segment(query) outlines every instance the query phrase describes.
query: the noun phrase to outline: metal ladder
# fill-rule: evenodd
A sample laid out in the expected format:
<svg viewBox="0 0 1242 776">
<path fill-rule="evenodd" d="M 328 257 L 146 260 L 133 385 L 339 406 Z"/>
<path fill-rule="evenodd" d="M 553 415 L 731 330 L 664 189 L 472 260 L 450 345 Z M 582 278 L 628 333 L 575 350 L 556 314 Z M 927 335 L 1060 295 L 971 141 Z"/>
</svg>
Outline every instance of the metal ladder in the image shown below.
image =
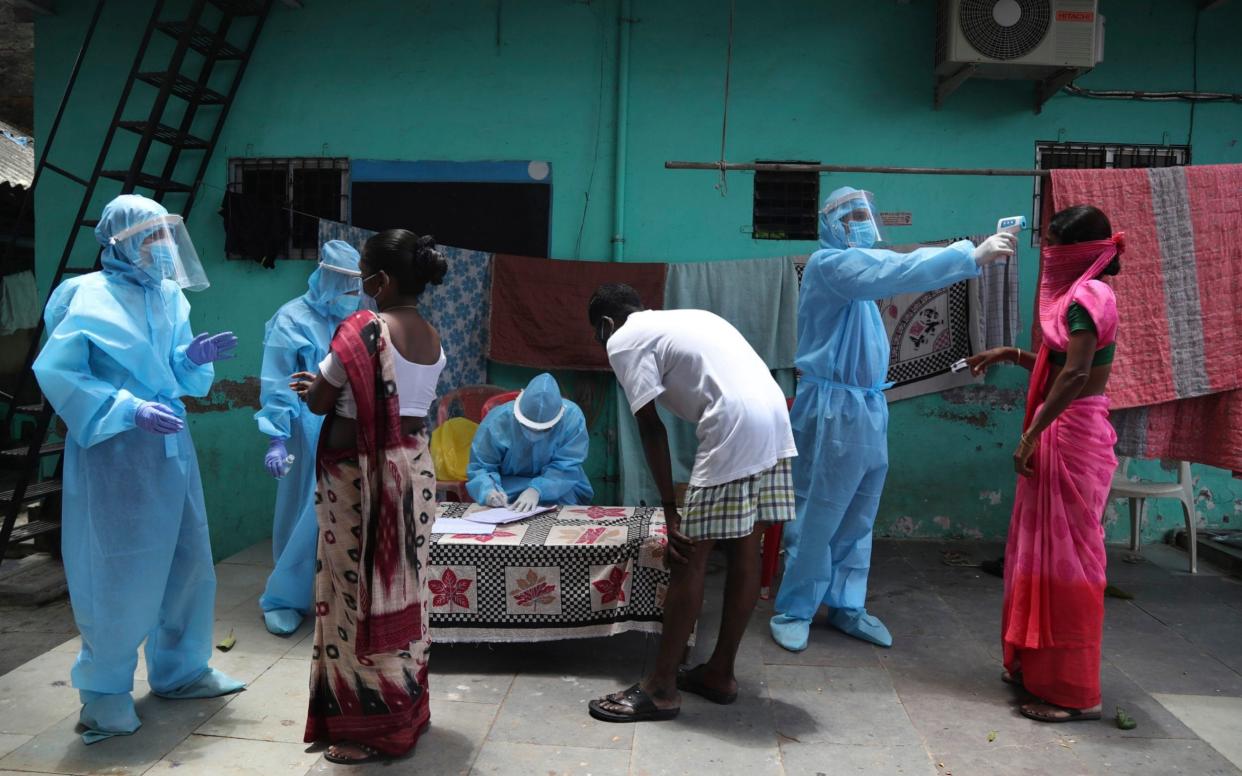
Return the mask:
<svg viewBox="0 0 1242 776">
<path fill-rule="evenodd" d="M 86 217 L 100 180 L 119 182 L 118 195 L 145 188 L 156 202 L 171 194 L 186 197 L 179 208 L 169 208 L 188 218 L 229 111 L 274 0 L 188 0 L 188 8 L 171 19 L 165 18 L 165 0 L 155 2 L 92 170 L 82 177 L 51 161 L 56 137 L 87 53 L 108 2 L 98 0 L 46 138 L 16 223 L 22 223 L 44 170 L 80 185 L 84 193 L 48 289 L 55 289 L 65 277 L 98 270 L 99 254 L 91 266 L 70 266 L 76 243 L 83 230 L 93 230 L 99 221 Z M 0 450 L 0 469 L 12 470 L 13 485 L 0 493 L 0 564 L 10 543 L 35 540 L 55 551 L 54 535 L 59 532 L 64 443 L 47 441 L 55 412 L 47 402 L 19 407 L 17 402 L 32 389 L 32 365 L 38 353 L 45 324 L 39 320 L 14 395 L 5 414 L 1 438 L 9 439 L 17 414 L 35 417 L 34 432 L 29 441 Z M 126 166 L 110 166 L 109 153 L 119 130 L 139 136 L 137 145 Z M 146 69 L 147 52 L 157 34 L 176 41 L 165 65 L 158 69 Z M 172 178 L 185 152 L 200 154 L 194 179 L 182 182 Z M 128 110 L 134 90 L 155 89 L 155 96 L 144 116 L 131 115 L 140 109 Z M 216 115 L 198 123 L 211 126 L 201 137 L 192 133 L 200 107 L 214 109 Z M 36 502 L 43 502 L 38 517 L 16 528 L 21 510 Z M 163 123 L 170 104 L 184 106 L 179 120 Z M 0 266 L 18 243 L 16 230 L 0 255 Z M 199 66 L 194 76 L 187 73 L 189 52 L 196 52 Z M 221 90 L 209 87 L 218 65 L 232 68 L 215 79 Z M 55 475 L 42 480 L 40 474 L 53 457 Z M 157 143 L 168 150 L 162 162 L 150 152 Z M 147 170 L 149 160 L 161 170 L 156 174 Z"/>
</svg>

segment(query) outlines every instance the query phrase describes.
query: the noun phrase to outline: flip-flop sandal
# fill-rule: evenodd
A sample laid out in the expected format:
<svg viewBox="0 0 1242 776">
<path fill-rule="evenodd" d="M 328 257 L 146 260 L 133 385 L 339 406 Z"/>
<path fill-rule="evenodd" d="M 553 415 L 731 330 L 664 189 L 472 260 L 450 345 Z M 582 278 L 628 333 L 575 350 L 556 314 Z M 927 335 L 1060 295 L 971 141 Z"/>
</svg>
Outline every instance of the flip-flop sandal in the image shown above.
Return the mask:
<svg viewBox="0 0 1242 776">
<path fill-rule="evenodd" d="M 627 723 L 647 721 L 661 721 L 670 720 L 678 716 L 680 708 L 660 709 L 638 683 L 621 693 L 615 700 L 611 696 L 590 701 L 588 705 L 589 715 L 601 721 L 616 723 Z M 603 707 L 604 702 L 628 707 L 632 711 L 626 712 L 616 712 Z"/>
<path fill-rule="evenodd" d="M 1061 707 L 1048 704 L 1051 708 L 1048 712 L 1035 711 L 1026 705 L 1021 706 L 1019 710 L 1022 715 L 1033 720 L 1049 723 L 1059 723 L 1077 721 L 1100 720 L 1102 716 L 1102 711 L 1093 711 L 1089 712 L 1080 710 Z"/>
<path fill-rule="evenodd" d="M 705 664 L 701 664 L 693 669 L 679 669 L 677 676 L 677 686 L 679 690 L 697 695 L 713 703 L 726 705 L 734 703 L 738 696 L 738 692 L 727 692 L 705 685 L 701 680 L 701 676 L 705 668 Z"/>
<path fill-rule="evenodd" d="M 1003 671 L 1001 677 L 1002 682 L 1010 685 L 1019 686 L 1023 686 L 1022 675 L 1020 672 L 1015 674 L 1008 671 Z"/>
<path fill-rule="evenodd" d="M 331 747 L 324 751 L 323 757 L 331 763 L 345 765 L 358 765 L 387 760 L 388 756 L 369 746 L 362 744 L 350 742 L 341 742 L 332 746 L 346 746 L 355 747 L 364 752 L 364 756 L 359 758 L 342 757 L 331 753 Z"/>
</svg>

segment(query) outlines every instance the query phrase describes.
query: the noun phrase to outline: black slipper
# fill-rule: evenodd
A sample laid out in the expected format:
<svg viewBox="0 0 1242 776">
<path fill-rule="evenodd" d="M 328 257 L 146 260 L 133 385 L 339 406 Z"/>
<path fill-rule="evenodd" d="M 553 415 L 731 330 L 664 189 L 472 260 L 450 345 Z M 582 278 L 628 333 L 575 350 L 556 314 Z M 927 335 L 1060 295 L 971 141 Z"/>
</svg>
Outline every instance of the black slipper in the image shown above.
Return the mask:
<svg viewBox="0 0 1242 776">
<path fill-rule="evenodd" d="M 713 703 L 724 705 L 733 704 L 739 695 L 736 691 L 730 693 L 708 686 L 701 681 L 701 677 L 706 668 L 706 663 L 691 669 L 679 669 L 677 676 L 677 686 L 679 690 L 697 695 Z"/>
<path fill-rule="evenodd" d="M 355 747 L 363 751 L 365 755 L 359 758 L 346 758 L 331 754 L 330 748 L 324 751 L 323 757 L 331 763 L 345 765 L 358 765 L 390 759 L 389 757 L 369 746 L 362 744 L 350 742 L 341 742 L 332 746 L 350 746 Z"/>
<path fill-rule="evenodd" d="M 661 721 L 670 720 L 678 716 L 681 708 L 662 709 L 657 707 L 649 695 L 641 688 L 640 684 L 635 684 L 621 693 L 620 697 L 615 700 L 607 697 L 590 701 L 588 705 L 589 713 L 593 718 L 603 721 L 617 723 L 626 723 L 648 721 Z M 603 707 L 604 702 L 625 706 L 632 710 L 623 713 L 610 710 Z"/>
<path fill-rule="evenodd" d="M 1061 707 L 1050 704 L 1041 704 L 1051 707 L 1051 713 L 1043 713 L 1030 709 L 1026 703 L 1018 709 L 1023 716 L 1033 720 L 1049 723 L 1059 723 L 1077 721 L 1100 720 L 1102 716 L 1102 711 L 1086 711 Z"/>
<path fill-rule="evenodd" d="M 1019 686 L 1023 686 L 1022 676 L 1020 672 L 1014 674 L 1007 671 L 1003 671 L 1001 677 L 1002 682 L 1010 685 Z"/>
</svg>

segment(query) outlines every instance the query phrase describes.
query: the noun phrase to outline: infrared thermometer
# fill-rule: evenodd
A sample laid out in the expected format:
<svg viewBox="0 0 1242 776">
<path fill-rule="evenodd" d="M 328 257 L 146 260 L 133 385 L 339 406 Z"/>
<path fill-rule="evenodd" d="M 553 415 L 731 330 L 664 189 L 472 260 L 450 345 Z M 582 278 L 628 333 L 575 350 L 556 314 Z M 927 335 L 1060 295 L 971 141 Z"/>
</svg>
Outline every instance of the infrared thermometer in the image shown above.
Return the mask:
<svg viewBox="0 0 1242 776">
<path fill-rule="evenodd" d="M 1027 220 L 1025 216 L 1013 216 L 1011 217 L 1005 217 L 998 220 L 996 229 L 996 233 L 1005 232 L 1016 235 L 1021 231 L 1027 229 Z"/>
</svg>

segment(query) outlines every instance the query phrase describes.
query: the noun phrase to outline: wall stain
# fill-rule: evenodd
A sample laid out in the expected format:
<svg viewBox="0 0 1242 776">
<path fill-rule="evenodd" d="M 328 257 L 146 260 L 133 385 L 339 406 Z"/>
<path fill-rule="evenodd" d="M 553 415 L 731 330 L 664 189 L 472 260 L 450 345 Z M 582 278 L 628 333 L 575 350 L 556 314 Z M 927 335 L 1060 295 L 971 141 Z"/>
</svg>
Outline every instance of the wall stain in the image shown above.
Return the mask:
<svg viewBox="0 0 1242 776">
<path fill-rule="evenodd" d="M 946 390 L 940 393 L 940 398 L 948 404 L 959 405 L 982 405 L 994 410 L 1005 411 L 1012 411 L 1024 405 L 1025 399 L 1025 392 L 1020 389 L 1002 387 L 990 385 L 970 385 Z"/>
<path fill-rule="evenodd" d="M 242 380 L 219 380 L 214 383 L 210 394 L 205 398 L 183 397 L 182 400 L 190 414 L 198 414 L 248 408 L 259 409 L 260 381 L 258 377 L 250 377 Z"/>
<path fill-rule="evenodd" d="M 973 413 L 967 412 L 958 412 L 946 409 L 926 411 L 925 415 L 955 422 L 962 422 L 983 429 L 995 427 L 988 412 L 981 410 Z"/>
</svg>

